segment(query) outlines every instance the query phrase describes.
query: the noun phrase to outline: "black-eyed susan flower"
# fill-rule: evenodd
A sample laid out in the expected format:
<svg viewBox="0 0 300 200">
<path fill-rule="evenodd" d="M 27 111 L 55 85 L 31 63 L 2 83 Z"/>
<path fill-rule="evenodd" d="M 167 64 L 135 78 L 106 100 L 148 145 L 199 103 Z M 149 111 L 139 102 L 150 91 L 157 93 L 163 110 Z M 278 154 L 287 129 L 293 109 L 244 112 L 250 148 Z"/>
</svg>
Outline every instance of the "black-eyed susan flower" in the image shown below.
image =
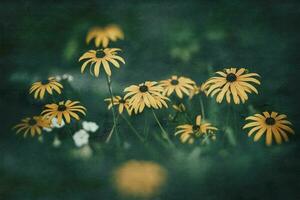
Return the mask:
<svg viewBox="0 0 300 200">
<path fill-rule="evenodd" d="M 119 194 L 126 197 L 132 197 L 145 199 L 149 199 L 159 194 L 165 185 L 168 177 L 167 170 L 162 166 L 154 162 L 148 161 L 140 161 L 130 160 L 120 166 L 114 171 L 113 176 L 113 182 L 116 189 Z"/>
<path fill-rule="evenodd" d="M 61 89 L 63 88 L 62 84 L 61 84 L 53 77 L 51 77 L 46 80 L 40 81 L 36 81 L 38 82 L 33 83 L 29 91 L 30 94 L 34 92 L 34 98 L 37 99 L 37 98 L 42 99 L 44 98 L 45 92 L 49 93 L 51 95 L 53 94 L 53 90 L 57 92 L 59 94 L 61 94 Z"/>
<path fill-rule="evenodd" d="M 258 73 L 248 73 L 244 67 L 239 69 L 235 68 L 229 68 L 224 70 L 224 72 L 220 71 L 216 72 L 219 76 L 210 78 L 205 84 L 205 87 L 208 87 L 207 95 L 211 95 L 212 96 L 216 95 L 216 102 L 221 103 L 225 97 L 227 102 L 230 103 L 232 97 L 235 104 L 240 104 L 240 102 L 244 103 L 248 98 L 248 93 L 254 93 L 258 94 L 257 90 L 252 84 L 254 83 L 259 85 L 260 81 L 253 77 L 259 77 Z"/>
<path fill-rule="evenodd" d="M 34 117 L 29 117 L 22 119 L 20 123 L 13 127 L 13 129 L 17 129 L 16 133 L 24 132 L 24 137 L 26 137 L 29 132 L 32 137 L 35 136 L 37 133 L 37 135 L 41 135 L 43 128 L 50 128 L 51 122 L 49 119 L 46 119 L 41 116 L 32 116 Z"/>
<path fill-rule="evenodd" d="M 125 65 L 125 62 L 123 58 L 117 55 L 117 52 L 122 50 L 118 48 L 104 48 L 106 49 L 90 50 L 82 55 L 79 59 L 79 61 L 86 60 L 81 67 L 81 73 L 83 73 L 85 69 L 89 64 L 90 66 L 90 72 L 96 76 L 97 77 L 98 77 L 100 72 L 100 68 L 102 65 L 105 71 L 108 76 L 112 76 L 111 75 L 110 63 L 115 66 L 115 67 L 120 68 L 120 66 L 119 62 L 121 62 Z"/>
<path fill-rule="evenodd" d="M 180 139 L 182 143 L 186 143 L 186 142 L 190 144 L 194 143 L 195 138 L 203 135 L 212 134 L 218 129 L 215 127 L 210 123 L 203 122 L 202 119 L 201 115 L 199 115 L 196 117 L 195 124 L 186 124 L 178 126 L 175 128 L 179 130 L 175 132 L 175 136 L 176 135 L 180 134 Z"/>
<path fill-rule="evenodd" d="M 86 42 L 88 43 L 94 39 L 96 47 L 103 46 L 104 48 L 107 47 L 110 41 L 115 41 L 118 39 L 122 39 L 124 38 L 124 34 L 120 27 L 117 25 L 109 25 L 103 28 L 101 27 L 94 27 L 90 29 L 88 33 L 86 38 Z"/>
<path fill-rule="evenodd" d="M 186 109 L 183 103 L 181 103 L 177 105 L 175 104 L 172 105 L 173 109 L 177 111 L 178 112 L 185 112 L 186 110 Z"/>
<path fill-rule="evenodd" d="M 107 102 L 108 102 L 108 109 L 111 109 L 113 105 L 114 106 L 118 106 L 118 111 L 121 115 L 123 113 L 124 109 L 124 107 L 127 111 L 129 115 L 131 115 L 131 111 L 132 112 L 129 106 L 129 100 L 127 99 L 125 99 L 120 96 L 115 96 L 112 98 L 107 98 L 103 100 Z"/>
<path fill-rule="evenodd" d="M 282 138 L 286 141 L 288 141 L 288 134 L 292 133 L 294 135 L 294 131 L 290 128 L 291 122 L 287 120 L 287 116 L 283 114 L 279 114 L 276 112 L 264 112 L 261 114 L 255 114 L 254 116 L 250 116 L 245 119 L 248 120 L 252 120 L 252 122 L 250 122 L 245 125 L 244 125 L 243 129 L 250 128 L 252 129 L 248 132 L 248 134 L 249 138 L 255 132 L 254 141 L 258 141 L 262 136 L 264 134 L 266 134 L 266 145 L 269 145 L 268 146 L 272 144 L 273 137 L 274 137 L 277 144 L 281 144 L 282 142 Z"/>
<path fill-rule="evenodd" d="M 145 107 L 158 109 L 163 107 L 168 107 L 166 100 L 170 100 L 161 93 L 165 90 L 156 82 L 154 81 L 147 81 L 144 83 L 142 83 L 138 85 L 132 85 L 124 89 L 124 92 L 127 92 L 125 96 L 124 97 L 126 100 L 128 97 L 130 109 L 133 109 L 135 113 L 141 112 L 143 111 Z"/>
<path fill-rule="evenodd" d="M 174 92 L 176 93 L 179 98 L 183 98 L 183 94 L 190 95 L 190 90 L 192 90 L 194 88 L 195 82 L 189 78 L 181 76 L 182 77 L 179 77 L 174 75 L 169 79 L 160 81 L 160 85 L 164 88 L 163 94 L 167 96 L 169 96 Z"/>
<path fill-rule="evenodd" d="M 45 109 L 42 111 L 42 115 L 46 118 L 52 119 L 52 118 L 56 117 L 59 125 L 62 123 L 63 118 L 66 123 L 70 123 L 71 119 L 71 118 L 75 118 L 76 120 L 80 120 L 80 118 L 78 114 L 76 113 L 80 113 L 84 115 L 85 115 L 86 108 L 82 106 L 81 106 L 79 101 L 75 101 L 67 100 L 66 102 L 64 101 L 59 102 L 58 104 L 54 103 L 45 105 Z"/>
</svg>

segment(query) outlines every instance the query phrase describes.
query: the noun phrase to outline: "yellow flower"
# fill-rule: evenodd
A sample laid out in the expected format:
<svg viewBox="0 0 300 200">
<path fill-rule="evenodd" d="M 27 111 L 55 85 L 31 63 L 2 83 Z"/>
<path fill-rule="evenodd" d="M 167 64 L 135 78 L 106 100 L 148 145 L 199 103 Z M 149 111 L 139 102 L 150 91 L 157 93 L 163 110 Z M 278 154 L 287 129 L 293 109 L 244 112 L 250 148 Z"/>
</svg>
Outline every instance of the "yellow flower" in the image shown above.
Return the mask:
<svg viewBox="0 0 300 200">
<path fill-rule="evenodd" d="M 136 114 L 139 112 L 141 113 L 144 109 L 145 107 L 158 109 L 163 107 L 168 107 L 166 100 L 170 100 L 161 93 L 165 90 L 160 86 L 159 86 L 157 82 L 153 81 L 147 81 L 144 83 L 142 83 L 138 85 L 132 85 L 124 89 L 124 92 L 128 92 L 127 93 L 124 97 L 125 99 L 129 98 L 129 103 L 130 109 L 133 109 Z"/>
<path fill-rule="evenodd" d="M 189 91 L 190 95 L 189 94 L 189 99 L 191 99 L 196 95 L 197 95 L 202 92 L 205 94 L 207 94 L 208 85 L 202 84 L 201 83 L 198 87 L 198 85 L 194 85 L 193 89 Z"/>
<path fill-rule="evenodd" d="M 128 197 L 144 198 L 147 199 L 159 194 L 166 183 L 167 179 L 167 172 L 165 168 L 158 164 L 154 162 L 148 161 L 140 161 L 130 160 L 120 166 L 114 171 L 113 178 L 116 190 L 122 195 Z"/>
<path fill-rule="evenodd" d="M 46 91 L 51 95 L 53 94 L 53 90 L 57 92 L 59 94 L 61 94 L 61 89 L 63 88 L 62 84 L 61 84 L 53 77 L 51 77 L 46 80 L 40 81 L 33 83 L 29 91 L 30 94 L 34 92 L 34 97 L 35 99 L 40 98 L 38 99 L 43 99 Z"/>
<path fill-rule="evenodd" d="M 163 94 L 169 96 L 174 92 L 176 92 L 176 93 L 179 98 L 183 98 L 183 93 L 187 95 L 189 95 L 191 90 L 194 88 L 195 82 L 192 80 L 188 78 L 184 77 L 178 77 L 174 75 L 169 79 L 160 81 L 160 85 L 164 88 L 164 90 Z"/>
<path fill-rule="evenodd" d="M 92 67 L 94 70 L 93 74 L 97 77 L 99 76 L 100 70 L 101 65 L 102 65 L 105 71 L 108 76 L 111 76 L 111 72 L 110 65 L 109 63 L 112 63 L 115 67 L 120 68 L 120 66 L 119 62 L 121 62 L 125 65 L 125 62 L 123 58 L 117 55 L 117 51 L 121 51 L 121 49 L 117 48 L 104 48 L 106 49 L 90 50 L 82 55 L 79 59 L 79 61 L 87 59 L 83 64 L 81 67 L 81 72 L 82 74 L 89 63 L 90 65 L 90 71 L 92 75 Z"/>
<path fill-rule="evenodd" d="M 24 137 L 26 137 L 29 132 L 29 130 L 32 137 L 36 135 L 36 134 L 40 135 L 42 133 L 42 129 L 45 128 L 50 128 L 51 122 L 49 119 L 44 119 L 43 117 L 39 116 L 34 116 L 32 117 L 28 117 L 21 120 L 21 123 L 20 123 L 13 127 L 13 129 L 17 129 L 17 134 L 21 132 L 22 131 L 24 131 Z"/>
<path fill-rule="evenodd" d="M 293 124 L 286 119 L 288 117 L 287 116 L 283 114 L 279 114 L 276 112 L 263 112 L 263 116 L 262 114 L 255 114 L 254 116 L 250 116 L 245 119 L 254 121 L 246 124 L 243 128 L 243 129 L 250 128 L 252 129 L 248 132 L 248 134 L 249 138 L 255 131 L 254 141 L 258 141 L 261 137 L 262 135 L 266 133 L 266 145 L 270 146 L 272 143 L 272 137 L 274 136 L 275 140 L 277 144 L 281 144 L 282 142 L 282 138 L 286 141 L 288 141 L 288 137 L 287 133 L 290 133 L 294 134 L 294 131 L 288 126 Z"/>
<path fill-rule="evenodd" d="M 124 39 L 124 34 L 120 27 L 118 25 L 112 24 L 110 25 L 108 25 L 105 29 L 107 35 L 112 41 L 116 41 L 118 39 Z"/>
<path fill-rule="evenodd" d="M 247 92 L 248 93 L 256 92 L 254 93 L 258 94 L 257 89 L 250 83 L 260 84 L 260 81 L 252 77 L 259 77 L 258 73 L 247 73 L 245 68 L 239 68 L 241 69 L 233 68 L 225 69 L 224 72 L 220 71 L 216 72 L 219 76 L 210 78 L 205 84 L 205 87 L 208 87 L 207 95 L 213 96 L 217 94 L 216 101 L 221 104 L 225 95 L 228 103 L 232 102 L 231 101 L 231 95 L 235 104 L 240 104 L 240 102 L 244 103 L 248 98 Z"/>
<path fill-rule="evenodd" d="M 172 105 L 173 109 L 179 112 L 183 112 L 187 110 L 186 109 L 183 103 L 181 103 L 177 105 L 175 104 Z"/>
<path fill-rule="evenodd" d="M 71 100 L 67 100 L 66 102 L 62 101 L 57 104 L 55 103 L 45 105 L 45 109 L 42 111 L 42 115 L 46 118 L 49 118 L 50 120 L 55 117 L 57 118 L 59 126 L 60 125 L 61 125 L 63 117 L 64 117 L 66 123 L 70 123 L 71 119 L 71 117 L 75 118 L 76 120 L 80 120 L 80 118 L 78 114 L 77 115 L 78 112 L 83 114 L 84 116 L 85 114 L 86 108 L 82 106 L 79 103 L 81 102 L 77 101 L 72 102 Z"/>
<path fill-rule="evenodd" d="M 113 105 L 118 105 L 118 110 L 120 114 L 122 114 L 124 109 L 125 108 L 130 116 L 132 111 L 129 107 L 129 100 L 127 99 L 125 99 L 120 96 L 114 96 L 113 98 L 113 102 L 112 104 L 112 100 L 111 98 L 107 98 L 103 101 L 105 101 L 109 103 L 108 105 L 108 109 L 111 109 Z"/>
<path fill-rule="evenodd" d="M 179 130 L 175 132 L 175 135 L 181 134 L 180 137 L 181 142 L 184 143 L 188 142 L 190 144 L 194 143 L 195 136 L 196 137 L 198 137 L 203 135 L 212 133 L 218 129 L 209 123 L 203 122 L 201 118 L 201 115 L 198 115 L 196 118 L 195 124 L 187 124 L 181 125 L 176 127 L 176 129 L 180 129 Z"/>
<path fill-rule="evenodd" d="M 110 40 L 115 41 L 118 39 L 123 39 L 124 37 L 123 31 L 121 30 L 119 26 L 115 25 L 108 25 L 107 27 L 103 28 L 99 27 L 95 27 L 91 28 L 87 35 L 86 40 L 87 44 L 88 43 L 92 40 L 95 39 L 95 46 L 98 47 L 102 44 L 103 48 L 107 47 L 110 41 Z"/>
</svg>

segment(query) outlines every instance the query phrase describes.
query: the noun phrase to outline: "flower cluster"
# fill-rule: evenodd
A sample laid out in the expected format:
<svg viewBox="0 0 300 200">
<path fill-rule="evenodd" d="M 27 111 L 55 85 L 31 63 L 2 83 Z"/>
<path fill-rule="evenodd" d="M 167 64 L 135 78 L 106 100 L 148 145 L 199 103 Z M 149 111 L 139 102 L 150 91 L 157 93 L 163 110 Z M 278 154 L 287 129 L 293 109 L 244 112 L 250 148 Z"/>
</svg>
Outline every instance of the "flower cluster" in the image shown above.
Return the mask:
<svg viewBox="0 0 300 200">
<path fill-rule="evenodd" d="M 125 109 L 129 116 L 136 114 L 140 114 L 146 109 L 150 109 L 161 131 L 163 141 L 173 145 L 169 134 L 160 121 L 154 111 L 158 109 L 169 108 L 168 104 L 171 103 L 173 108 L 176 112 L 175 116 L 170 118 L 173 122 L 178 115 L 182 116 L 183 120 L 189 122 L 176 124 L 175 136 L 179 135 L 179 138 L 182 143 L 194 144 L 195 139 L 208 138 L 215 140 L 216 136 L 215 134 L 219 129 L 214 125 L 208 122 L 205 116 L 204 105 L 202 101 L 202 96 L 209 97 L 214 97 L 217 103 L 225 102 L 229 104 L 245 104 L 249 99 L 251 94 L 258 94 L 258 87 L 261 83 L 259 73 L 250 72 L 245 68 L 228 67 L 221 71 L 214 72 L 217 75 L 210 78 L 200 84 L 188 77 L 175 74 L 166 79 L 157 81 L 149 80 L 123 88 L 123 94 L 119 95 L 114 95 L 112 91 L 112 67 L 118 68 L 125 64 L 125 59 L 120 55 L 122 51 L 120 48 L 110 47 L 110 43 L 124 38 L 123 32 L 119 26 L 115 25 L 109 25 L 105 27 L 94 27 L 87 33 L 86 42 L 88 43 L 94 40 L 95 48 L 84 52 L 79 58 L 79 62 L 83 62 L 81 65 L 81 73 L 89 69 L 90 74 L 98 78 L 101 71 L 105 71 L 109 95 L 104 101 L 108 104 L 108 109 L 112 111 L 113 121 L 114 124 L 106 140 L 108 143 L 113 133 L 118 131 L 117 125 L 119 116 L 122 116 L 132 130 L 143 143 L 144 139 L 124 115 Z M 43 130 L 50 131 L 57 126 L 60 127 L 65 123 L 70 124 L 73 119 L 80 120 L 80 115 L 86 115 L 86 109 L 79 101 L 63 100 L 47 103 L 44 107 L 44 109 L 39 116 L 29 117 L 22 120 L 20 124 L 16 125 L 17 133 L 23 131 L 25 136 L 29 133 L 33 136 L 37 134 L 40 135 Z M 257 141 L 265 134 L 266 136 L 266 145 L 272 145 L 273 136 L 276 143 L 280 144 L 283 140 L 288 142 L 288 133 L 294 133 L 291 127 L 291 122 L 287 121 L 287 116 L 273 111 L 247 117 L 245 121 L 252 120 L 241 128 L 251 128 L 247 136 L 255 135 L 253 141 Z M 64 80 L 73 81 L 73 76 L 66 74 L 62 76 L 52 77 L 45 80 L 33 83 L 29 91 L 37 99 L 44 100 L 44 96 L 62 94 L 63 86 L 59 81 Z M 73 136 L 76 146 L 80 147 L 88 144 L 89 138 L 89 132 L 94 132 L 98 129 L 97 125 L 91 122 L 82 122 L 83 128 L 76 132 Z M 199 96 L 201 111 L 201 115 L 197 115 L 193 123 L 188 113 L 188 109 L 195 109 L 193 108 L 186 108 L 184 104 L 186 100 L 191 101 L 197 96 Z M 118 112 L 115 113 L 116 106 Z"/>
</svg>

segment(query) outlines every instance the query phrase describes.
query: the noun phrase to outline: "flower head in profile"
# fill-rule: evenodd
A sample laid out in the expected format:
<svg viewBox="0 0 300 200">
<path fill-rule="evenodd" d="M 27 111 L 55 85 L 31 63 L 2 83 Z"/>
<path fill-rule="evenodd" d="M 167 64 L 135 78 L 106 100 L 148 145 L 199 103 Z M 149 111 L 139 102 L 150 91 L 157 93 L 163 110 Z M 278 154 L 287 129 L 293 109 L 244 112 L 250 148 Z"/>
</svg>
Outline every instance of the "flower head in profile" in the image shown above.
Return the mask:
<svg viewBox="0 0 300 200">
<path fill-rule="evenodd" d="M 75 118 L 76 120 L 80 120 L 80 118 L 78 114 L 76 113 L 80 113 L 84 115 L 85 115 L 86 109 L 85 107 L 81 106 L 79 101 L 74 101 L 68 100 L 65 102 L 66 101 L 62 101 L 57 104 L 56 103 L 48 104 L 45 105 L 45 109 L 42 111 L 42 115 L 46 118 L 52 119 L 53 117 L 57 118 L 58 124 L 61 125 L 63 120 L 64 121 L 67 123 L 69 123 L 71 122 L 71 118 Z"/>
<path fill-rule="evenodd" d="M 137 113 L 141 113 L 144 109 L 145 107 L 157 109 L 164 107 L 168 107 L 167 102 L 165 101 L 170 100 L 161 93 L 165 90 L 156 82 L 154 81 L 147 81 L 138 85 L 132 85 L 124 89 L 124 92 L 126 92 L 125 99 L 129 98 L 129 103 L 130 109 L 134 109 L 133 110 L 137 115 Z"/>
<path fill-rule="evenodd" d="M 75 144 L 77 147 L 81 147 L 89 143 L 89 134 L 84 130 L 82 129 L 76 132 L 75 133 L 73 136 L 73 141 L 74 139 Z"/>
<path fill-rule="evenodd" d="M 101 65 L 104 69 L 105 73 L 109 76 L 111 76 L 111 71 L 110 66 L 111 64 L 117 68 L 121 68 L 119 62 L 121 62 L 125 65 L 125 62 L 123 58 L 117 55 L 118 54 L 117 52 L 122 50 L 118 48 L 104 48 L 106 49 L 90 50 L 82 55 L 79 59 L 79 61 L 85 60 L 81 67 L 81 73 L 83 73 L 86 67 L 89 65 L 90 70 L 91 74 L 94 74 L 97 78 L 99 75 Z"/>
<path fill-rule="evenodd" d="M 46 119 L 45 119 L 41 116 L 32 116 L 34 117 L 29 117 L 22 119 L 20 123 L 13 127 L 13 129 L 17 129 L 17 134 L 21 132 L 25 133 L 24 134 L 24 137 L 26 137 L 29 132 L 32 137 L 36 135 L 41 135 L 43 127 L 44 128 L 49 128 L 51 123 L 50 120 Z"/>
<path fill-rule="evenodd" d="M 95 27 L 91 28 L 87 35 L 86 40 L 87 44 L 88 43 L 94 39 L 95 45 L 96 47 L 103 46 L 104 48 L 107 47 L 110 41 L 115 41 L 119 39 L 123 39 L 124 38 L 124 34 L 120 27 L 117 25 L 111 24 L 113 25 L 109 25 L 103 28 L 101 27 Z"/>
<path fill-rule="evenodd" d="M 288 141 L 288 134 L 292 133 L 294 135 L 294 131 L 290 128 L 291 122 L 287 120 L 287 116 L 283 114 L 279 114 L 276 112 L 264 112 L 261 114 L 255 114 L 254 116 L 250 116 L 246 118 L 246 120 L 250 120 L 253 122 L 250 122 L 245 125 L 244 125 L 243 129 L 250 128 L 250 130 L 248 133 L 249 138 L 255 132 L 254 141 L 258 141 L 262 136 L 262 135 L 266 134 L 266 145 L 270 146 L 272 143 L 273 137 L 278 145 L 282 143 L 282 137 L 284 141 Z"/>
<path fill-rule="evenodd" d="M 248 73 L 244 67 L 239 69 L 235 68 L 229 68 L 224 70 L 224 72 L 220 71 L 216 72 L 220 76 L 212 77 L 205 83 L 205 87 L 208 87 L 207 95 L 211 95 L 212 96 L 216 95 L 216 102 L 221 103 L 225 97 L 227 102 L 230 103 L 232 97 L 235 104 L 245 103 L 248 98 L 248 94 L 254 93 L 258 94 L 257 89 L 253 85 L 253 83 L 260 85 L 260 81 L 255 78 L 260 76 L 256 73 Z"/>
<path fill-rule="evenodd" d="M 114 185 L 119 194 L 126 197 L 139 198 L 143 198 L 147 199 L 159 194 L 165 185 L 167 180 L 167 170 L 163 167 L 155 162 L 147 161 L 140 161 L 130 160 L 120 166 L 114 171 L 113 178 Z"/>
<path fill-rule="evenodd" d="M 194 88 L 195 82 L 192 80 L 186 77 L 180 76 L 182 77 L 179 77 L 174 75 L 169 79 L 160 81 L 160 85 L 164 88 L 163 94 L 167 96 L 169 96 L 173 93 L 176 93 L 179 98 L 183 98 L 183 94 L 190 95 L 190 90 L 192 90 Z"/>
<path fill-rule="evenodd" d="M 184 104 L 182 103 L 178 104 L 179 105 L 174 104 L 172 105 L 173 109 L 177 111 L 178 112 L 185 112 L 186 110 L 186 108 Z"/>
<path fill-rule="evenodd" d="M 114 106 L 118 106 L 118 111 L 121 115 L 123 113 L 124 109 L 124 107 L 130 116 L 132 112 L 132 111 L 129 106 L 129 100 L 127 99 L 125 99 L 120 96 L 115 96 L 112 98 L 106 98 L 104 101 L 108 102 L 108 109 L 111 109 L 113 105 Z"/>
<path fill-rule="evenodd" d="M 195 138 L 203 135 L 207 135 L 209 134 L 214 135 L 214 132 L 218 129 L 210 124 L 212 123 L 207 123 L 202 121 L 202 119 L 201 115 L 199 115 L 196 117 L 195 124 L 186 124 L 178 126 L 175 128 L 179 130 L 175 132 L 175 136 L 176 135 L 180 134 L 180 139 L 182 143 L 186 143 L 186 142 L 190 144 L 194 143 Z"/>
<path fill-rule="evenodd" d="M 51 95 L 53 94 L 53 91 L 55 91 L 59 94 L 61 94 L 61 89 L 63 88 L 62 84 L 61 84 L 53 77 L 51 77 L 46 80 L 38 81 L 32 84 L 32 85 L 29 91 L 30 95 L 32 93 L 34 93 L 34 98 L 37 99 L 37 98 L 42 99 L 44 98 L 46 92 Z"/>
<path fill-rule="evenodd" d="M 207 95 L 207 93 L 208 85 L 202 84 L 198 85 L 194 85 L 193 89 L 189 91 L 190 95 L 189 94 L 189 99 L 191 99 L 196 95 L 203 93 L 206 95 Z"/>
<path fill-rule="evenodd" d="M 82 124 L 83 129 L 90 132 L 95 132 L 97 131 L 99 127 L 95 122 L 91 122 L 83 121 Z"/>
</svg>

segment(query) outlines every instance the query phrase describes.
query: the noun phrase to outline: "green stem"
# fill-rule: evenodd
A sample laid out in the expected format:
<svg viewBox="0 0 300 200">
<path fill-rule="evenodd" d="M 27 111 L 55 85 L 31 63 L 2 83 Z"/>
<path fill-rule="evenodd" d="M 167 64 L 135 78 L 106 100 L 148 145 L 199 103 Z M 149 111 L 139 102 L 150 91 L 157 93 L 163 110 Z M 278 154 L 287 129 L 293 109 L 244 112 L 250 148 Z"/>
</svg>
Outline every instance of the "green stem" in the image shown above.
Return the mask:
<svg viewBox="0 0 300 200">
<path fill-rule="evenodd" d="M 144 142 L 144 139 L 133 126 L 129 120 L 122 114 L 121 115 L 122 117 L 126 122 L 131 129 L 141 141 L 142 142 Z"/>
<path fill-rule="evenodd" d="M 115 133 L 116 131 L 116 136 L 118 137 L 117 127 L 116 122 L 117 124 L 116 120 L 116 116 L 114 108 L 114 106 L 112 106 L 111 111 L 112 109 L 113 121 L 113 127 L 111 131 L 111 132 L 106 140 L 106 143 L 110 143 L 109 142 L 114 131 Z M 113 103 L 113 94 L 112 90 L 110 77 L 107 75 L 106 74 L 107 83 L 109 92 L 111 99 L 112 105 Z"/>
<path fill-rule="evenodd" d="M 234 130 L 232 127 L 232 123 L 229 123 L 233 121 L 234 123 L 236 122 L 234 118 L 236 117 L 232 116 L 232 113 L 234 116 L 234 110 L 232 106 L 233 105 L 229 105 L 227 120 L 226 126 L 225 128 L 225 132 L 228 138 L 229 143 L 233 146 L 237 145 L 236 144 L 236 139 L 235 135 Z"/>
<path fill-rule="evenodd" d="M 105 141 L 105 143 L 109 143 L 109 142 L 111 138 L 113 133 L 116 126 L 116 124 L 117 123 L 113 124 L 113 126 L 108 136 Z M 118 115 L 116 119 L 116 122 L 118 121 L 119 115 Z"/>
<path fill-rule="evenodd" d="M 203 119 L 205 119 L 205 113 L 203 101 L 200 93 L 199 98 L 199 99 L 201 110 L 201 114 Z"/>
<path fill-rule="evenodd" d="M 152 112 L 154 117 L 162 132 L 161 131 L 162 137 L 162 138 L 166 140 L 169 144 L 169 145 L 174 146 L 174 145 L 170 139 L 167 132 L 166 131 L 161 124 L 158 118 L 153 109 L 152 108 Z"/>
</svg>

